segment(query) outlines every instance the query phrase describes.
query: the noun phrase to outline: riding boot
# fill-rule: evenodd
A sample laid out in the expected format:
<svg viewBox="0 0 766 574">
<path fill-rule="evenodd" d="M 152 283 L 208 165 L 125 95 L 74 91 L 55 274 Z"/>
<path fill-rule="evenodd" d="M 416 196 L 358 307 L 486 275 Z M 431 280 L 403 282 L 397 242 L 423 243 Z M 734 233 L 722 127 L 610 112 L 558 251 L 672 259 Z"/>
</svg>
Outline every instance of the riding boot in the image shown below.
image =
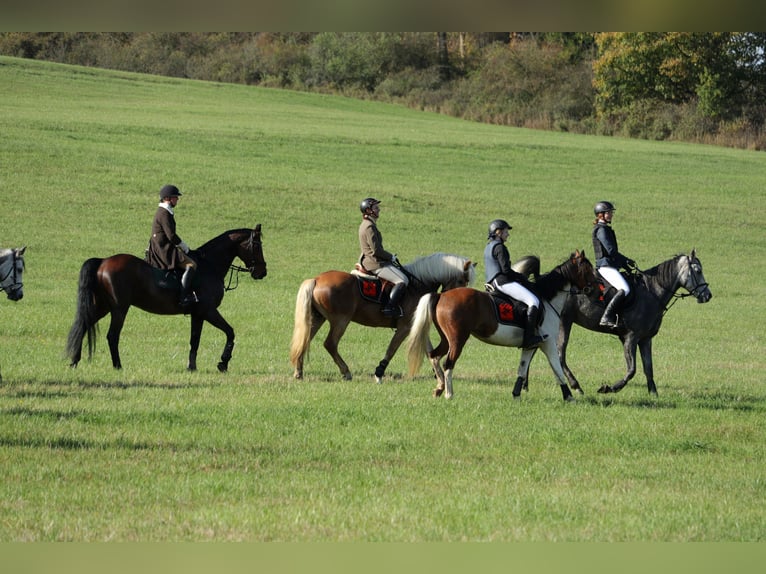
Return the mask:
<svg viewBox="0 0 766 574">
<path fill-rule="evenodd" d="M 406 289 L 406 285 L 403 283 L 397 283 L 392 289 L 388 301 L 381 311 L 386 316 L 396 318 L 401 317 L 403 314 L 399 304 L 405 293 Z"/>
<path fill-rule="evenodd" d="M 185 308 L 193 304 L 198 302 L 197 296 L 192 289 L 192 284 L 196 269 L 191 266 L 186 267 L 181 279 L 181 295 L 180 302 L 181 306 Z"/>
<path fill-rule="evenodd" d="M 535 334 L 539 317 L 539 308 L 536 306 L 530 306 L 527 310 L 527 321 L 524 332 L 524 337 L 522 345 L 523 349 L 530 349 L 536 347 L 545 340 L 545 337 Z"/>
<path fill-rule="evenodd" d="M 617 314 L 621 311 L 626 294 L 624 290 L 618 290 L 615 295 L 608 304 L 603 314 L 599 324 L 611 328 L 617 327 Z"/>
</svg>

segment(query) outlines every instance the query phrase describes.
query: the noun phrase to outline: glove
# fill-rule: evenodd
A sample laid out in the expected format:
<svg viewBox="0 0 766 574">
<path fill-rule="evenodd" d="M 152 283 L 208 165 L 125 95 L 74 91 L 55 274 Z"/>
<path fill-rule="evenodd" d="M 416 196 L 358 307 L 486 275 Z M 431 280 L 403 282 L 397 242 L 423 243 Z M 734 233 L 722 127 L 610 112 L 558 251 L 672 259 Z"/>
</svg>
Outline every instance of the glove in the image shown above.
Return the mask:
<svg viewBox="0 0 766 574">
<path fill-rule="evenodd" d="M 626 265 L 629 269 L 633 269 L 637 268 L 636 262 L 632 259 L 628 258 L 626 258 Z"/>
<path fill-rule="evenodd" d="M 179 245 L 179 246 L 184 253 L 188 253 L 189 251 L 189 246 L 182 240 Z"/>
<path fill-rule="evenodd" d="M 391 260 L 391 261 L 394 265 L 398 265 L 399 263 L 398 259 L 397 258 L 396 254 L 393 254 Z"/>
</svg>

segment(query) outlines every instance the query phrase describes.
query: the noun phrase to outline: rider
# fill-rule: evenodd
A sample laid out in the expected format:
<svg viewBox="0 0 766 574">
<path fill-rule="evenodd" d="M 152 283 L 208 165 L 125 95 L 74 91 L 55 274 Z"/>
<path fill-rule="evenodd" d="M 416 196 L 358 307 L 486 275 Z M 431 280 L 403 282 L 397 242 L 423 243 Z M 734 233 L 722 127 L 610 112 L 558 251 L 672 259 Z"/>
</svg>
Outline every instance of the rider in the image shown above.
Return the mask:
<svg viewBox="0 0 766 574">
<path fill-rule="evenodd" d="M 164 269 L 182 269 L 180 305 L 185 308 L 198 301 L 196 294 L 192 290 L 192 281 L 197 269 L 197 264 L 189 255 L 189 246 L 176 234 L 176 224 L 174 216 L 174 210 L 182 193 L 175 185 L 164 185 L 160 191 L 160 202 L 152 224 L 152 233 L 149 244 L 148 255 L 148 260 L 152 265 Z"/>
<path fill-rule="evenodd" d="M 388 302 L 381 310 L 384 315 L 391 317 L 400 317 L 402 314 L 399 303 L 404 295 L 410 280 L 400 267 L 396 255 L 386 251 L 383 247 L 381 234 L 378 229 L 376 223 L 380 213 L 380 201 L 372 197 L 368 197 L 360 202 L 360 210 L 363 216 L 358 232 L 359 241 L 361 249 L 360 264 L 367 271 L 393 284 Z"/>
<path fill-rule="evenodd" d="M 635 268 L 635 262 L 619 252 L 616 236 L 611 224 L 615 207 L 610 201 L 600 201 L 594 205 L 595 220 L 592 235 L 597 270 L 607 283 L 615 288 L 617 292 L 607 306 L 600 321 L 600 325 L 610 327 L 617 327 L 617 315 L 622 309 L 624 302 L 630 291 L 630 286 L 620 272 L 619 268 Z"/>
<path fill-rule="evenodd" d="M 488 242 L 484 252 L 484 258 L 486 282 L 507 295 L 527 305 L 527 320 L 522 347 L 528 350 L 537 346 L 546 339 L 534 333 L 539 319 L 539 299 L 524 285 L 525 277 L 511 268 L 511 262 L 509 253 L 505 243 L 512 228 L 506 220 L 496 219 L 489 224 L 488 233 Z"/>
</svg>

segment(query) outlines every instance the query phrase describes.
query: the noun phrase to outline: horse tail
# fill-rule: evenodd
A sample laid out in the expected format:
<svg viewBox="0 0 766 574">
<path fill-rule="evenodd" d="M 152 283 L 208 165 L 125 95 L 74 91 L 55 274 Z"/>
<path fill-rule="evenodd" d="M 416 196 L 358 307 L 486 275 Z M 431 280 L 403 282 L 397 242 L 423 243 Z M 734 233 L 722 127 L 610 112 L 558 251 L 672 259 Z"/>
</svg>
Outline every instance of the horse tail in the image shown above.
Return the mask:
<svg viewBox="0 0 766 574">
<path fill-rule="evenodd" d="M 66 354 L 72 362 L 72 366 L 76 366 L 80 359 L 83 340 L 87 333 L 88 341 L 88 360 L 92 357 L 96 345 L 97 325 L 98 318 L 97 313 L 96 299 L 97 271 L 104 259 L 92 258 L 85 261 L 80 270 L 77 303 L 74 322 L 69 333 L 66 348 Z"/>
<path fill-rule="evenodd" d="M 407 350 L 409 375 L 413 376 L 418 373 L 426 353 L 430 330 L 433 320 L 433 311 L 440 297 L 439 293 L 430 293 L 421 297 L 413 316 L 409 337 Z"/>
<path fill-rule="evenodd" d="M 290 359 L 291 363 L 294 367 L 298 366 L 300 360 L 308 354 L 311 338 L 312 313 L 313 299 L 313 293 L 316 283 L 316 278 L 304 280 L 300 286 L 296 300 L 295 308 L 294 327 L 290 350 Z"/>
</svg>

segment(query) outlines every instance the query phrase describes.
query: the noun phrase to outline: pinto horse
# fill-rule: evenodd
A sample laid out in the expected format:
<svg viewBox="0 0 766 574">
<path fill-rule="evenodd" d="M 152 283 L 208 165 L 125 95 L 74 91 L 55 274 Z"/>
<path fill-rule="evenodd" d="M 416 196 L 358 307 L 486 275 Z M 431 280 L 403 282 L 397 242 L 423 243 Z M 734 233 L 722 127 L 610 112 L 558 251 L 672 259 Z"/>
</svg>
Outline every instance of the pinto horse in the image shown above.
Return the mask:
<svg viewBox="0 0 766 574">
<path fill-rule="evenodd" d="M 428 355 L 439 383 L 434 392 L 434 396 L 440 396 L 446 389 L 445 398 L 453 397 L 452 379 L 453 370 L 465 344 L 471 335 L 488 344 L 511 347 L 520 347 L 523 340 L 524 327 L 499 322 L 493 297 L 488 293 L 469 288 L 459 288 L 440 294 L 427 294 L 421 298 L 414 316 L 408 346 L 409 375 L 414 376 L 421 367 L 424 354 Z M 537 330 L 545 339 L 539 346 L 545 354 L 559 382 L 564 400 L 573 400 L 559 360 L 553 335 L 559 332 L 559 314 L 566 301 L 570 284 L 582 288 L 594 279 L 593 266 L 581 251 L 575 251 L 567 260 L 547 274 L 541 275 L 531 287 L 541 299 L 543 319 Z M 522 387 L 527 379 L 530 361 L 535 352 L 535 348 L 522 350 L 517 379 L 513 391 L 513 397 L 519 398 Z M 430 342 L 429 334 L 432 323 L 436 328 L 440 337 L 439 345 L 429 351 Z M 446 355 L 443 371 L 440 364 L 441 358 Z"/>
<path fill-rule="evenodd" d="M 290 357 L 296 379 L 303 379 L 304 361 L 309 351 L 311 341 L 326 320 L 331 327 L 323 345 L 335 362 L 345 380 L 353 379 L 350 370 L 338 351 L 339 342 L 351 321 L 370 327 L 394 328 L 395 332 L 382 359 L 375 371 L 376 382 L 381 383 L 389 362 L 409 332 L 410 319 L 419 299 L 423 294 L 437 291 L 440 287 L 444 290 L 471 284 L 475 277 L 475 264 L 465 257 L 442 253 L 435 253 L 415 260 L 402 268 L 411 277 L 406 294 L 401 304 L 403 316 L 397 319 L 383 316 L 379 302 L 369 300 L 362 295 L 359 277 L 354 274 L 338 271 L 326 271 L 313 278 L 304 280 L 300 286 L 296 300 L 294 328 L 290 351 Z"/>
<path fill-rule="evenodd" d="M 23 297 L 23 274 L 25 267 L 23 256 L 27 246 L 20 248 L 12 248 L 0 249 L 0 289 L 6 293 L 8 299 L 15 301 L 20 301 Z"/>
<path fill-rule="evenodd" d="M 706 303 L 713 297 L 703 273 L 702 265 L 694 249 L 690 253 L 678 255 L 647 270 L 637 272 L 630 278 L 633 292 L 624 307 L 617 328 L 602 327 L 599 323 L 605 307 L 604 295 L 608 298 L 615 290 L 610 287 L 603 295 L 600 289 L 586 290 L 572 294 L 567 300 L 562 310 L 557 345 L 562 368 L 573 389 L 583 393 L 580 384 L 566 363 L 566 353 L 572 325 L 576 324 L 590 330 L 618 336 L 623 345 L 626 368 L 626 376 L 612 385 L 604 384 L 598 389 L 600 393 L 619 392 L 636 374 L 636 348 L 640 350 L 642 363 L 649 393 L 656 395 L 657 390 L 653 375 L 652 340 L 659 330 L 665 314 L 677 299 L 693 296 L 700 303 Z M 520 272 L 526 274 L 530 270 L 534 271 L 534 260 L 526 262 L 529 266 Z M 676 293 L 682 286 L 688 293 L 683 294 Z"/>
<path fill-rule="evenodd" d="M 199 263 L 193 286 L 199 301 L 186 310 L 179 305 L 180 282 L 172 273 L 154 268 L 143 260 L 128 254 L 118 254 L 105 259 L 93 258 L 86 260 L 80 271 L 77 307 L 74 321 L 68 336 L 66 351 L 73 367 L 77 366 L 81 358 L 83 339 L 87 333 L 89 360 L 95 350 L 97 322 L 109 313 L 111 317 L 107 338 L 114 368 L 122 369 L 118 346 L 120 335 L 129 307 L 134 306 L 153 314 L 174 315 L 188 312 L 191 316 L 191 331 L 188 370 L 195 371 L 197 354 L 204 320 L 225 333 L 227 340 L 217 369 L 222 372 L 227 371 L 234 344 L 234 330 L 218 311 L 225 292 L 224 280 L 228 272 L 248 271 L 253 279 L 262 279 L 267 273 L 262 247 L 261 228 L 259 223 L 254 229 L 236 229 L 225 232 L 189 253 Z M 236 256 L 245 263 L 246 269 L 231 265 Z"/>
</svg>

